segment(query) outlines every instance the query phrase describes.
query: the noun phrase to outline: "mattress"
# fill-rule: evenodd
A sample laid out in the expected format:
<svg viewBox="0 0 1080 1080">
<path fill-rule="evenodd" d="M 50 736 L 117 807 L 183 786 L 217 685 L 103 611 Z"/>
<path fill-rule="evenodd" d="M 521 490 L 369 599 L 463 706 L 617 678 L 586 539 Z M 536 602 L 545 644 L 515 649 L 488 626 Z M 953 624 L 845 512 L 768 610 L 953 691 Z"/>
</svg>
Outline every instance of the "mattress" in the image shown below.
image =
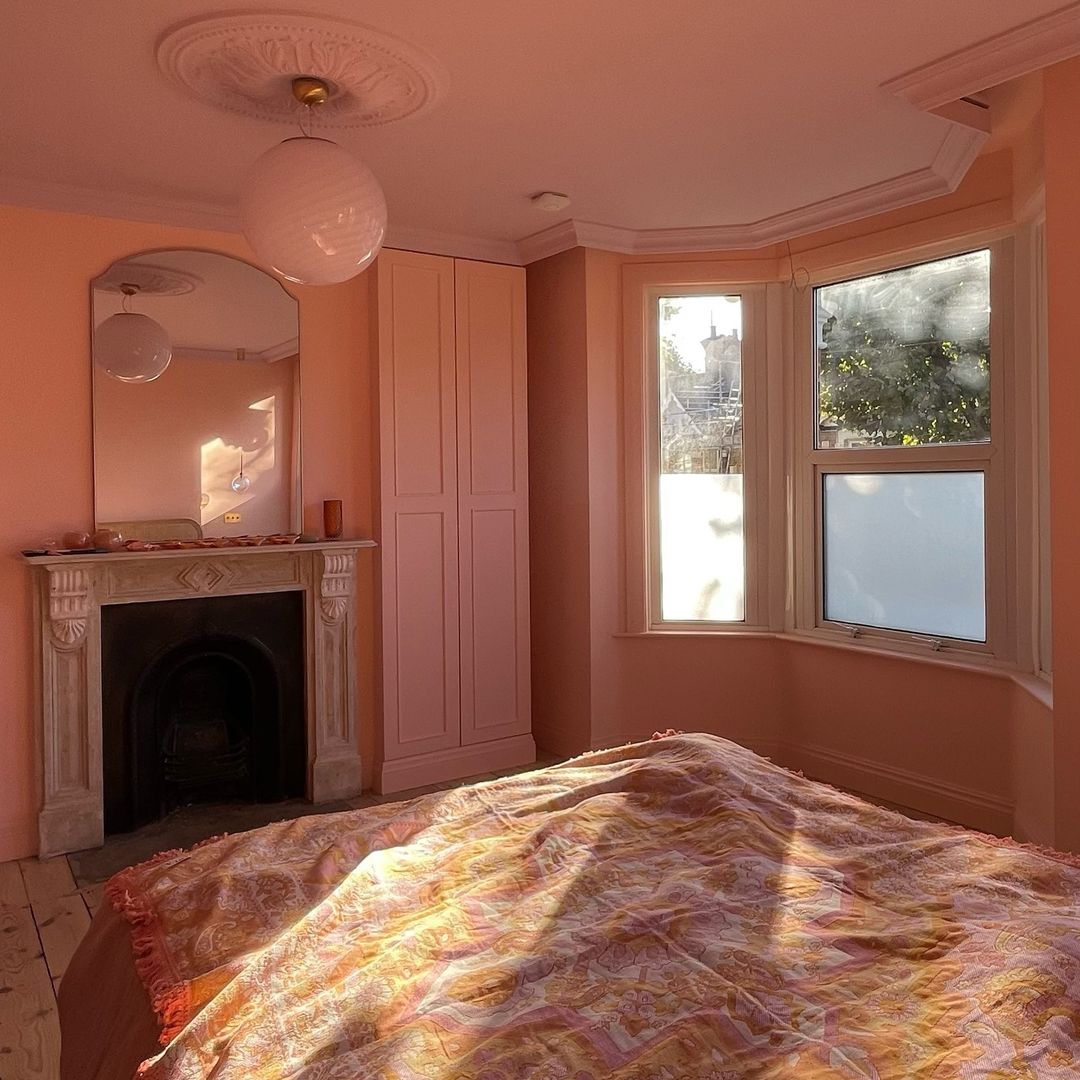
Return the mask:
<svg viewBox="0 0 1080 1080">
<path fill-rule="evenodd" d="M 65 1041 L 97 1010 L 110 1017 L 105 987 L 125 986 L 129 1008 L 135 970 L 161 1039 L 140 1068 L 150 1080 L 323 1080 L 370 1077 L 386 1080 L 739 1080 L 1074 1078 L 1080 1073 L 1080 870 L 1073 859 L 941 825 L 914 821 L 783 770 L 739 746 L 708 735 L 678 735 L 588 755 L 535 773 L 357 811 L 285 822 L 160 857 L 112 878 L 106 892 L 115 914 L 97 921 L 61 989 L 65 1080 L 114 1080 L 131 1067 L 82 1041 L 76 1052 L 94 1064 L 80 1074 Z M 132 948 L 101 956 L 99 935 L 114 933 L 120 916 Z"/>
</svg>

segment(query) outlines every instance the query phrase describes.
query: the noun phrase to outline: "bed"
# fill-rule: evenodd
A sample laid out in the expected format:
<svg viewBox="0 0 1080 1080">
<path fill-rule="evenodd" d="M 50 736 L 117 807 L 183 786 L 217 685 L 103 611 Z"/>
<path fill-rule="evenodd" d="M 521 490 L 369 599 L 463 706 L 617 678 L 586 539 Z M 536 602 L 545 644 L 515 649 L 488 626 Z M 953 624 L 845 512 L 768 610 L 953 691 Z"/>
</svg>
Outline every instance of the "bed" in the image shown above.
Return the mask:
<svg viewBox="0 0 1080 1080">
<path fill-rule="evenodd" d="M 676 735 L 592 754 L 533 773 L 361 810 L 285 822 L 164 855 L 112 878 L 104 905 L 60 987 L 64 1080 L 118 1080 L 138 1067 L 148 1080 L 670 1080 L 1074 1079 L 1080 1072 L 1080 869 L 1076 860 L 938 824 L 915 821 L 790 773 L 732 743 L 708 735 Z"/>
</svg>

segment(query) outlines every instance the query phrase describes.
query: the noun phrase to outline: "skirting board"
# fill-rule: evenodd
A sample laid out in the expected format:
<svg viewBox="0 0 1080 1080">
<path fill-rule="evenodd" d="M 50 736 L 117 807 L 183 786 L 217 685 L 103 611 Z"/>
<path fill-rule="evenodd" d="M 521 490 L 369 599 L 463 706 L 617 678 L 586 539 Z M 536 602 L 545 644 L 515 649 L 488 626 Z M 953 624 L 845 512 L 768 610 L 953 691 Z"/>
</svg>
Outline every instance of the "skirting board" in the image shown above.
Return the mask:
<svg viewBox="0 0 1080 1080">
<path fill-rule="evenodd" d="M 402 759 L 383 761 L 378 769 L 375 787 L 378 794 L 388 794 L 456 779 L 528 765 L 536 761 L 536 748 L 532 735 L 521 735 L 509 738 L 444 750 Z"/>
<path fill-rule="evenodd" d="M 809 777 L 866 795 L 999 836 L 1010 836 L 1014 828 L 1014 808 L 1011 802 L 1002 798 L 818 746 L 785 741 L 777 750 L 777 762 L 801 771 Z"/>
<path fill-rule="evenodd" d="M 21 815 L 0 829 L 0 863 L 36 855 L 38 850 L 37 823 L 37 814 L 32 815 Z"/>
</svg>

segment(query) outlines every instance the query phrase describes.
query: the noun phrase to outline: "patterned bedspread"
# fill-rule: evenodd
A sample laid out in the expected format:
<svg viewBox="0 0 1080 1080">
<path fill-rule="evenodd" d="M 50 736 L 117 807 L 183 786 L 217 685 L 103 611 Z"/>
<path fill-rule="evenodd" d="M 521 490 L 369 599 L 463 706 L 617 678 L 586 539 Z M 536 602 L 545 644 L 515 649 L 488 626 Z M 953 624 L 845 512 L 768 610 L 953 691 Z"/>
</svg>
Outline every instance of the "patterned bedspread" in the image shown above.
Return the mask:
<svg viewBox="0 0 1080 1080">
<path fill-rule="evenodd" d="M 837 1078 L 1071 1078 L 1080 1076 L 1080 871 L 1067 860 L 944 826 L 915 822 L 786 772 L 740 747 L 708 735 L 671 737 L 589 755 L 543 771 L 391 805 L 282 823 L 163 857 L 114 877 L 106 893 L 131 922 L 138 965 L 164 1025 L 164 1049 L 142 1069 L 153 1080 L 415 1080 L 821 1080 Z"/>
</svg>

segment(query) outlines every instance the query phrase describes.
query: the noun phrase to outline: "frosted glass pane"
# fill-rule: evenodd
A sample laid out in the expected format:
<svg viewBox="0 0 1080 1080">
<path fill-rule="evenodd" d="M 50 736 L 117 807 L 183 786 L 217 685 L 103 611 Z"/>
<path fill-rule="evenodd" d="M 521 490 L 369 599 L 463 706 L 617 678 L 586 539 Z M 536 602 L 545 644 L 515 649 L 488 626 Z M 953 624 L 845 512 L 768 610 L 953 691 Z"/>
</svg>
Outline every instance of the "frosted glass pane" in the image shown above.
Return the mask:
<svg viewBox="0 0 1080 1080">
<path fill-rule="evenodd" d="M 825 619 L 842 622 L 977 641 L 985 641 L 984 475 L 980 472 L 829 474 L 824 477 Z"/>
<path fill-rule="evenodd" d="M 818 447 L 837 448 L 983 442 L 990 438 L 990 251 L 982 250 L 815 289 L 819 414 Z"/>
<path fill-rule="evenodd" d="M 742 304 L 739 295 L 673 295 L 658 299 L 657 326 L 659 461 L 661 618 L 666 621 L 740 621 L 744 619 L 745 567 L 743 504 Z"/>
<path fill-rule="evenodd" d="M 745 556 L 743 509 L 743 476 L 727 474 L 665 474 L 660 479 L 661 541 L 661 597 L 662 619 L 669 621 L 740 621 L 744 620 Z"/>
</svg>

